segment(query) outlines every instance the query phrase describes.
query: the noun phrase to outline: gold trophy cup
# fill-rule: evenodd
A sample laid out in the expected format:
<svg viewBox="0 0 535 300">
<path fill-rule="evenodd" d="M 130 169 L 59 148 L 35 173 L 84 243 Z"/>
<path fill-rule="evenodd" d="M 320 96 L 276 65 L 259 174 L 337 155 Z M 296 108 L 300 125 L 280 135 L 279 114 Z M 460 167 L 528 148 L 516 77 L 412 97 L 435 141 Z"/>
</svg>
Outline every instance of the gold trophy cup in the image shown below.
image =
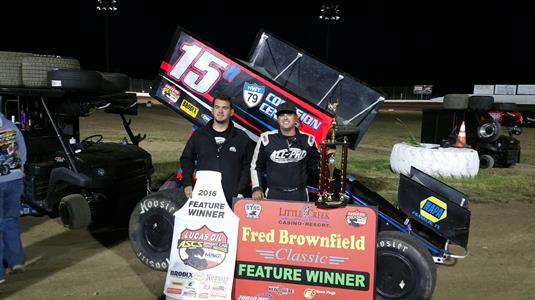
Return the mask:
<svg viewBox="0 0 535 300">
<path fill-rule="evenodd" d="M 345 136 L 342 143 L 335 140 L 337 123 L 336 122 L 336 112 L 338 104 L 338 101 L 328 103 L 328 110 L 332 112 L 334 116 L 332 123 L 331 122 L 330 136 L 320 144 L 321 159 L 320 162 L 319 197 L 315 204 L 319 207 L 332 208 L 346 205 L 349 198 L 345 193 L 347 164 L 348 143 Z M 336 150 L 332 151 L 331 149 L 335 149 L 339 144 L 342 148 L 340 166 L 341 174 L 338 188 L 335 188 L 335 180 L 334 175 L 337 163 L 336 162 Z"/>
</svg>

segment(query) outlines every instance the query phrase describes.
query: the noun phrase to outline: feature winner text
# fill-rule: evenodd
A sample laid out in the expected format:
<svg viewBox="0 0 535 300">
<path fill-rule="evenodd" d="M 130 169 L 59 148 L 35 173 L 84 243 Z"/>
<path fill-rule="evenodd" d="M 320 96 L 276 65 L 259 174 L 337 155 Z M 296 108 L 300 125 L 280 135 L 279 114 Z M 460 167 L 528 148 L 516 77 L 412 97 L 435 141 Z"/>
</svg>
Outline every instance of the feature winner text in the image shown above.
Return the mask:
<svg viewBox="0 0 535 300">
<path fill-rule="evenodd" d="M 369 290 L 369 273 L 347 270 L 338 270 L 317 268 L 286 265 L 274 265 L 250 262 L 242 262 L 238 261 L 236 267 L 236 272 L 235 277 L 240 279 L 257 280 L 276 282 L 293 283 L 295 284 L 321 286 L 357 290 Z"/>
<path fill-rule="evenodd" d="M 191 216 L 205 217 L 214 218 L 224 218 L 224 209 L 226 204 L 222 203 L 188 200 L 188 214 Z"/>
</svg>

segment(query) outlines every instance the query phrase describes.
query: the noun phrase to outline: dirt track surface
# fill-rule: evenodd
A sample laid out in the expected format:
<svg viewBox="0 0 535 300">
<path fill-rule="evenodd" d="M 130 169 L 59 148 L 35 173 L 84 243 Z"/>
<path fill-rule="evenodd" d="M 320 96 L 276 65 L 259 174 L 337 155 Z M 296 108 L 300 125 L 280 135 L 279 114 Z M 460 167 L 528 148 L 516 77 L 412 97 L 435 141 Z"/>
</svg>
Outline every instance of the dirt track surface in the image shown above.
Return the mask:
<svg viewBox="0 0 535 300">
<path fill-rule="evenodd" d="M 58 219 L 49 219 L 45 217 L 23 217 L 21 221 L 23 233 L 22 237 L 27 256 L 27 265 L 25 273 L 7 276 L 7 281 L 0 285 L 0 299 L 159 299 L 162 295 L 165 273 L 153 271 L 138 261 L 130 247 L 125 230 L 100 229 L 95 231 L 85 230 L 71 231 L 64 228 Z M 535 231 L 531 220 L 535 211 L 535 204 L 514 203 L 506 205 L 498 204 L 472 204 L 472 220 L 469 245 L 471 253 L 469 257 L 460 261 L 454 266 L 441 266 L 438 270 L 438 282 L 433 299 L 535 299 Z"/>
</svg>

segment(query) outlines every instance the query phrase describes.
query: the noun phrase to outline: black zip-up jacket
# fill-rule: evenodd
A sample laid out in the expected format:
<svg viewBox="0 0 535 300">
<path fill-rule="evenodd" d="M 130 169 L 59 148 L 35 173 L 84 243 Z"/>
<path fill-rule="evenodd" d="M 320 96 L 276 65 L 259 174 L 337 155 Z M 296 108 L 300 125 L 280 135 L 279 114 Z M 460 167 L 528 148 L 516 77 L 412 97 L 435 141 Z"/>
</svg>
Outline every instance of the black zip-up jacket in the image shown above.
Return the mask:
<svg viewBox="0 0 535 300">
<path fill-rule="evenodd" d="M 263 133 L 260 137 L 255 148 L 251 164 L 251 176 L 253 191 L 265 191 L 266 187 L 272 189 L 299 189 L 306 188 L 307 184 L 307 179 L 309 174 L 318 173 L 320 158 L 320 154 L 316 146 L 315 139 L 312 135 L 300 132 L 296 129 L 296 135 L 289 138 L 281 134 L 280 131 L 271 131 Z M 264 173 L 266 182 L 264 187 L 262 180 Z"/>
<path fill-rule="evenodd" d="M 195 167 L 199 170 L 208 170 L 221 172 L 222 176 L 222 184 L 226 199 L 230 205 L 232 198 L 239 194 L 246 195 L 250 193 L 249 185 L 250 179 L 250 163 L 254 145 L 252 140 L 241 130 L 234 127 L 231 121 L 229 125 L 229 135 L 225 142 L 220 146 L 217 145 L 211 131 L 213 120 L 205 126 L 197 130 L 189 139 L 183 151 L 180 161 L 183 173 L 183 182 L 184 186 L 193 186 L 193 171 Z M 194 165 L 197 160 L 197 166 Z"/>
</svg>

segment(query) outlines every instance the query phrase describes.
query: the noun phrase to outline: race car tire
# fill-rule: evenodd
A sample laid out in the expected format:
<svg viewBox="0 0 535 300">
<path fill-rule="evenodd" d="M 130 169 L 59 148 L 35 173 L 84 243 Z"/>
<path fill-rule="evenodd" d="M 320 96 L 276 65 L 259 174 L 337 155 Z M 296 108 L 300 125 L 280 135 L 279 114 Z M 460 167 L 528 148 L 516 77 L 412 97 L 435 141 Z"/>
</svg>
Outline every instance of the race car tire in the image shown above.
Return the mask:
<svg viewBox="0 0 535 300">
<path fill-rule="evenodd" d="M 494 102 L 494 98 L 491 96 L 470 96 L 468 102 L 468 108 L 475 111 L 486 111 L 491 110 L 492 106 Z"/>
<path fill-rule="evenodd" d="M 511 103 L 499 102 L 493 104 L 492 109 L 497 111 L 508 112 L 516 111 L 517 110 L 517 106 L 516 103 Z"/>
<path fill-rule="evenodd" d="M 104 92 L 115 93 L 124 92 L 128 90 L 130 86 L 130 79 L 128 75 L 120 73 L 113 73 L 99 72 L 102 77 L 102 83 L 101 90 Z"/>
<path fill-rule="evenodd" d="M 477 131 L 477 136 L 480 141 L 485 142 L 493 142 L 499 139 L 500 136 L 502 131 L 501 126 L 496 120 L 490 119 L 492 120 L 487 120 L 483 122 L 478 126 Z"/>
<path fill-rule="evenodd" d="M 90 70 L 52 70 L 47 72 L 47 83 L 48 87 L 54 88 L 58 88 L 63 89 L 69 91 L 76 91 L 95 92 L 101 90 L 102 77 L 99 72 Z"/>
<path fill-rule="evenodd" d="M 34 55 L 30 53 L 18 52 L 12 52 L 0 51 L 0 70 L 3 70 L 0 73 L 0 87 L 20 87 L 23 85 L 22 78 L 22 61 L 24 57 Z"/>
<path fill-rule="evenodd" d="M 53 70 L 58 70 L 63 69 L 67 70 L 74 69 L 80 69 L 80 65 L 79 61 L 73 58 L 56 56 L 40 55 L 36 55 L 32 56 L 23 57 L 22 64 L 22 78 L 24 86 L 38 88 L 44 88 L 48 86 L 47 79 L 47 72 Z"/>
<path fill-rule="evenodd" d="M 66 228 L 73 229 L 79 229 L 87 227 L 91 222 L 91 211 L 88 203 L 84 196 L 80 194 L 72 194 L 63 197 L 60 201 L 58 211 L 63 224 Z"/>
<path fill-rule="evenodd" d="M 428 144 L 422 143 L 418 145 L 412 145 L 405 143 L 398 143 L 393 146 L 390 158 L 390 164 L 392 172 L 403 174 L 409 177 L 411 165 L 434 177 L 440 176 L 450 178 L 471 178 L 476 176 L 479 170 L 479 157 L 477 151 L 467 148 L 443 148 L 436 144 Z"/>
<path fill-rule="evenodd" d="M 443 101 L 443 107 L 446 109 L 455 109 L 460 110 L 467 109 L 468 107 L 468 103 L 469 95 L 465 94 L 448 94 L 444 96 Z"/>
<path fill-rule="evenodd" d="M 484 154 L 480 156 L 480 169 L 489 169 L 494 167 L 495 162 L 494 158 L 490 155 L 486 154 Z"/>
<path fill-rule="evenodd" d="M 436 268 L 431 255 L 421 242 L 415 238 L 405 233 L 394 231 L 383 231 L 378 233 L 377 240 L 377 249 L 376 256 L 377 260 L 376 271 L 377 269 L 375 290 L 376 300 L 395 299 L 430 299 L 433 293 L 436 283 L 437 277 Z"/>
<path fill-rule="evenodd" d="M 144 264 L 153 269 L 159 271 L 166 271 L 168 267 L 174 224 L 174 213 L 186 203 L 187 199 L 182 189 L 166 189 L 150 194 L 139 202 L 132 212 L 129 223 L 129 237 L 132 248 L 137 256 Z"/>
</svg>

